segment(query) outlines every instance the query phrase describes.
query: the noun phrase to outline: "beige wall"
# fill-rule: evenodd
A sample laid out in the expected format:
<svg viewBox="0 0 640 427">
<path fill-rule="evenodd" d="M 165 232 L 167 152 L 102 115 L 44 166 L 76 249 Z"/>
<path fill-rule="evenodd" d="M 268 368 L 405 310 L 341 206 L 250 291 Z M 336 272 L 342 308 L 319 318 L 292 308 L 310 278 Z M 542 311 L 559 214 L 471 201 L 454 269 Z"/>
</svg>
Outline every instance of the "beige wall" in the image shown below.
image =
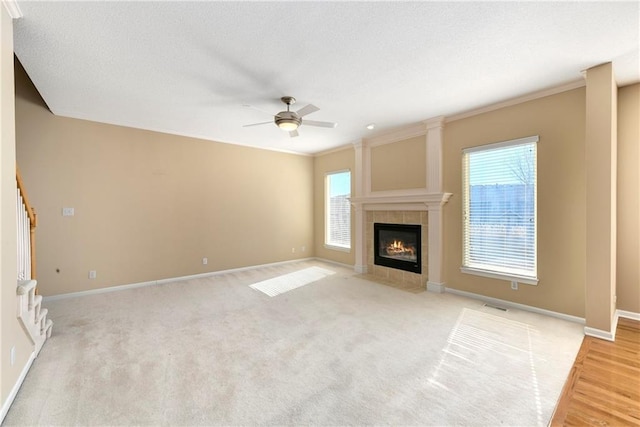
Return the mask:
<svg viewBox="0 0 640 427">
<path fill-rule="evenodd" d="M 16 107 L 17 123 L 17 157 L 30 197 L 39 217 L 37 237 L 39 287 L 43 295 L 52 295 L 263 264 L 313 256 L 313 158 L 214 142 L 55 116 L 45 108 L 22 70 L 18 66 Z M 62 207 L 74 207 L 75 217 L 62 217 Z M 97 279 L 88 279 L 89 270 L 97 270 Z M 208 257 L 208 265 L 202 265 L 202 257 Z"/>
<path fill-rule="evenodd" d="M 5 405 L 11 391 L 34 350 L 33 346 L 21 327 L 17 318 L 17 298 L 16 294 L 17 260 L 16 201 L 15 142 L 15 116 L 13 54 L 13 31 L 12 22 L 5 8 L 0 4 L 0 207 L 0 315 L 0 405 Z M 10 353 L 12 347 L 15 347 L 15 363 L 11 366 Z"/>
<path fill-rule="evenodd" d="M 618 89 L 618 168 L 617 183 L 618 187 L 617 232 L 617 309 L 640 313 L 640 161 L 640 83 Z"/>
<path fill-rule="evenodd" d="M 426 184 L 426 150 L 425 135 L 392 143 L 371 147 L 371 191 L 382 191 L 424 188 Z"/>
<path fill-rule="evenodd" d="M 586 75 L 586 109 L 585 162 L 587 171 L 586 178 L 586 231 L 587 235 L 586 250 L 587 267 L 585 288 L 586 298 L 585 316 L 587 327 L 612 333 L 615 308 L 616 258 L 616 233 L 617 129 L 617 88 L 614 80 L 612 64 L 608 63 L 588 69 Z"/>
<path fill-rule="evenodd" d="M 447 123 L 444 130 L 444 190 L 454 195 L 444 207 L 444 275 L 448 287 L 576 316 L 584 317 L 585 298 L 584 294 L 585 272 L 585 150 L 585 89 L 581 88 Z M 461 205 L 461 150 L 469 147 L 524 137 L 539 134 L 538 153 L 538 270 L 539 282 L 537 286 L 521 284 L 518 291 L 510 290 L 510 282 L 460 273 L 462 250 Z"/>
<path fill-rule="evenodd" d="M 353 148 L 349 147 L 341 150 L 319 155 L 314 158 L 314 220 L 315 252 L 315 256 L 325 259 L 349 265 L 355 264 L 355 250 L 354 246 L 355 240 L 355 217 L 352 209 L 351 222 L 351 250 L 346 252 L 333 249 L 329 249 L 324 246 L 325 226 L 325 176 L 327 173 L 344 170 L 351 170 L 351 191 L 352 197 L 355 193 L 355 152 Z"/>
</svg>

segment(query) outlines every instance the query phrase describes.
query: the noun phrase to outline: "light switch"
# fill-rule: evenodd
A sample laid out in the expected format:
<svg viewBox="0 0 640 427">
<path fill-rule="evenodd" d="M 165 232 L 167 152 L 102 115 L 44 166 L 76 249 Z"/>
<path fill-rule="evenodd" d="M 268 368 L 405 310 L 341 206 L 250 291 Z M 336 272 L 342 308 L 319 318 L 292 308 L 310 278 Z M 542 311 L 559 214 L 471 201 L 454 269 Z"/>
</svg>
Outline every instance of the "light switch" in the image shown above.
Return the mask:
<svg viewBox="0 0 640 427">
<path fill-rule="evenodd" d="M 62 215 L 65 216 L 74 216 L 74 208 L 72 207 L 63 207 L 62 210 Z"/>
</svg>

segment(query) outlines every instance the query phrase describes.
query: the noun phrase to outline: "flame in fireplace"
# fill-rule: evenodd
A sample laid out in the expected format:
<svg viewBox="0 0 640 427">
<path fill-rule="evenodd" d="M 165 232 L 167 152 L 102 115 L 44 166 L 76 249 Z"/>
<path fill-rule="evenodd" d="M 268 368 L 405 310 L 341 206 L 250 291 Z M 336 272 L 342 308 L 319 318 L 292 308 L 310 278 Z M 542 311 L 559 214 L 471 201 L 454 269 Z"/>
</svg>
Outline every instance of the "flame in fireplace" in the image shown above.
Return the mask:
<svg viewBox="0 0 640 427">
<path fill-rule="evenodd" d="M 415 248 L 409 245 L 405 246 L 403 241 L 399 240 L 395 240 L 387 246 L 386 251 L 388 255 L 408 255 L 415 256 Z"/>
</svg>

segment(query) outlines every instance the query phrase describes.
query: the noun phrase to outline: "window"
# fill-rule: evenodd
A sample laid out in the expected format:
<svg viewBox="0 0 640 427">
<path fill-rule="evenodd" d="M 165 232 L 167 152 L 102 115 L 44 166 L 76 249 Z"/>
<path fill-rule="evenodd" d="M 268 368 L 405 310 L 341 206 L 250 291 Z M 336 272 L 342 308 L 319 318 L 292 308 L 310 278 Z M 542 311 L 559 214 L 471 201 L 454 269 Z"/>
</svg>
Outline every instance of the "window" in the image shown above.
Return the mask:
<svg viewBox="0 0 640 427">
<path fill-rule="evenodd" d="M 350 200 L 349 202 L 351 184 L 350 171 L 333 172 L 326 175 L 325 190 L 326 199 L 325 204 L 326 209 L 325 216 L 325 246 L 343 250 L 349 250 L 351 245 L 351 227 Z"/>
<path fill-rule="evenodd" d="M 463 155 L 463 272 L 533 284 L 537 284 L 537 251 L 536 247 L 537 229 L 536 209 L 537 159 L 536 153 L 538 137 L 536 136 L 465 149 Z"/>
</svg>

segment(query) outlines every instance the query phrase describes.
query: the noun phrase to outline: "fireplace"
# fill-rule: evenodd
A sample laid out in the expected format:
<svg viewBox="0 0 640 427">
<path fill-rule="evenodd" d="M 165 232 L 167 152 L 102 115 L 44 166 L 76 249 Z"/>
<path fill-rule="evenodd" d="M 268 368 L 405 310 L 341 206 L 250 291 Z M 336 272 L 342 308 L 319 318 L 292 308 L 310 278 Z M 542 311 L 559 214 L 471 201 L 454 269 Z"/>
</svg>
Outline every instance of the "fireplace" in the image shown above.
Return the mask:
<svg viewBox="0 0 640 427">
<path fill-rule="evenodd" d="M 374 223 L 374 264 L 420 274 L 422 273 L 421 236 L 421 224 L 398 224 Z"/>
</svg>

